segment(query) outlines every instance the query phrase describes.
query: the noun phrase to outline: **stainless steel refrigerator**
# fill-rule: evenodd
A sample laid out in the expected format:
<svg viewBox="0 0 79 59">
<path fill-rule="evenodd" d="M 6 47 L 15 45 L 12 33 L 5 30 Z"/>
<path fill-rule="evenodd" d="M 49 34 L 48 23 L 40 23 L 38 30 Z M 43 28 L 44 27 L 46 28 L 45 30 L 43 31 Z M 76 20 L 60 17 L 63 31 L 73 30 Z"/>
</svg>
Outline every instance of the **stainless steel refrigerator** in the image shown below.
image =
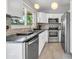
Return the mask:
<svg viewBox="0 0 79 59">
<path fill-rule="evenodd" d="M 70 53 L 70 12 L 68 12 L 64 13 L 64 14 L 61 18 L 61 42 L 62 48 L 63 48 L 65 52 Z"/>
</svg>

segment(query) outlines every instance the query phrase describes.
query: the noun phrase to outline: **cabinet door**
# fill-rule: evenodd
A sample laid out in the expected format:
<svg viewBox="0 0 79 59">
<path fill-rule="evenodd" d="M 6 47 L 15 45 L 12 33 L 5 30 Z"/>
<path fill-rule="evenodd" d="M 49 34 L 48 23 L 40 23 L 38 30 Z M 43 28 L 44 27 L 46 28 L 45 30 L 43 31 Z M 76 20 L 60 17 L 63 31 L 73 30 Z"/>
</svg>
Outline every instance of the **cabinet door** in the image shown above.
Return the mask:
<svg viewBox="0 0 79 59">
<path fill-rule="evenodd" d="M 38 23 L 42 23 L 42 19 L 43 21 L 42 17 L 42 13 L 38 13 Z"/>
<path fill-rule="evenodd" d="M 45 31 L 39 34 L 39 56 L 46 42 L 48 42 L 48 30 Z"/>
<path fill-rule="evenodd" d="M 41 52 L 44 45 L 43 40 L 43 36 L 42 35 L 44 34 L 40 33 L 39 36 L 39 56 Z"/>
<path fill-rule="evenodd" d="M 48 21 L 46 13 L 39 12 L 37 18 L 38 16 L 38 21 L 36 22 L 41 23 L 48 23 Z"/>
<path fill-rule="evenodd" d="M 43 48 L 44 44 L 43 33 L 43 32 L 39 34 L 39 56 Z"/>
<path fill-rule="evenodd" d="M 42 14 L 45 15 L 43 17 L 44 21 L 42 22 L 47 23 L 48 23 L 47 13 L 46 15 L 46 13 Z"/>
<path fill-rule="evenodd" d="M 19 43 L 7 43 L 6 48 L 6 59 L 24 59 L 23 54 L 24 56 L 23 52 L 24 54 L 23 50 L 24 52 L 23 48 L 23 44 Z"/>
<path fill-rule="evenodd" d="M 7 0 L 7 14 L 9 14 L 13 16 L 22 16 L 23 8 L 23 4 L 22 0 Z"/>
<path fill-rule="evenodd" d="M 48 31 L 47 29 L 44 33 L 44 36 L 45 42 L 48 42 Z"/>
</svg>

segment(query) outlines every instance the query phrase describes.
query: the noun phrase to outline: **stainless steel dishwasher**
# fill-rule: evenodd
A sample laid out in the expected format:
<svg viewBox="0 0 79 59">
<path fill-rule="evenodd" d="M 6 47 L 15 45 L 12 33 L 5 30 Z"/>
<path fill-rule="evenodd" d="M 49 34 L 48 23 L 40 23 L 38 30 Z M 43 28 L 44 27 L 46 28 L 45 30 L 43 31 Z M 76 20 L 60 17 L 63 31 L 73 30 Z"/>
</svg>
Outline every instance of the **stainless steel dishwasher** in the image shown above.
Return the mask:
<svg viewBox="0 0 79 59">
<path fill-rule="evenodd" d="M 25 59 L 38 59 L 38 35 L 34 37 L 33 36 L 32 40 L 31 40 L 27 42 L 25 42 Z"/>
</svg>

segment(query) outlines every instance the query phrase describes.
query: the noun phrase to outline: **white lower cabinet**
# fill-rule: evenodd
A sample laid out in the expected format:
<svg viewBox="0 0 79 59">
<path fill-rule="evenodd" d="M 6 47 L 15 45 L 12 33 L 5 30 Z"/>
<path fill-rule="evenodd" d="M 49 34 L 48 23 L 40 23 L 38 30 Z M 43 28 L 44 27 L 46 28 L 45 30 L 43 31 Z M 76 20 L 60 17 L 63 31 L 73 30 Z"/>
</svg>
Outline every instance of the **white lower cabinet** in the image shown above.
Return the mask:
<svg viewBox="0 0 79 59">
<path fill-rule="evenodd" d="M 25 43 L 13 43 L 7 42 L 6 49 L 6 59 L 25 59 Z M 38 50 L 39 48 L 38 53 L 39 57 L 41 53 L 46 42 L 48 42 L 48 30 L 46 30 L 42 32 L 39 34 L 39 45 Z M 28 51 L 27 52 L 28 54 Z"/>
<path fill-rule="evenodd" d="M 7 43 L 6 48 L 6 59 L 25 59 L 25 54 L 24 56 L 25 53 L 25 49 L 24 51 L 25 46 L 24 48 L 25 45 L 22 43 Z"/>
<path fill-rule="evenodd" d="M 40 56 L 42 50 L 46 42 L 48 42 L 48 30 L 45 30 L 45 31 L 39 34 L 39 51 L 38 49 L 39 53 L 38 51 L 39 54 L 38 55 Z"/>
</svg>

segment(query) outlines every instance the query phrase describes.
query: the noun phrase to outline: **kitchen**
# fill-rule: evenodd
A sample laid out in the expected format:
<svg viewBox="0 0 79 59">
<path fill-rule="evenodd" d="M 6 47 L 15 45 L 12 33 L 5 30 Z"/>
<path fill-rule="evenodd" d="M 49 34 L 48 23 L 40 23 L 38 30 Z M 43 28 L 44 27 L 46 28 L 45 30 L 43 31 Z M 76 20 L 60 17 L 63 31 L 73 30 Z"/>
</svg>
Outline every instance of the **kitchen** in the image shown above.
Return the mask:
<svg viewBox="0 0 79 59">
<path fill-rule="evenodd" d="M 70 8 L 70 4 L 71 0 L 61 0 L 63 1 L 57 0 L 31 0 L 33 1 L 29 0 L 7 0 L 7 5 L 6 22 L 6 43 L 7 41 L 6 51 L 7 55 L 6 56 L 7 59 L 39 59 L 37 58 L 42 59 L 61 59 L 66 58 L 71 59 L 71 55 L 72 53 L 71 48 L 71 44 L 70 39 L 71 41 L 70 34 L 70 20 L 71 22 L 70 15 L 71 11 Z M 58 52 L 55 51 L 57 50 Z M 44 55 L 46 54 L 47 56 Z M 52 55 L 55 54 L 54 56 Z M 62 49 L 62 53 L 61 51 Z M 58 54 L 56 54 L 57 52 Z M 58 55 L 58 57 L 56 56 Z M 53 53 L 50 53 L 51 52 Z"/>
</svg>

